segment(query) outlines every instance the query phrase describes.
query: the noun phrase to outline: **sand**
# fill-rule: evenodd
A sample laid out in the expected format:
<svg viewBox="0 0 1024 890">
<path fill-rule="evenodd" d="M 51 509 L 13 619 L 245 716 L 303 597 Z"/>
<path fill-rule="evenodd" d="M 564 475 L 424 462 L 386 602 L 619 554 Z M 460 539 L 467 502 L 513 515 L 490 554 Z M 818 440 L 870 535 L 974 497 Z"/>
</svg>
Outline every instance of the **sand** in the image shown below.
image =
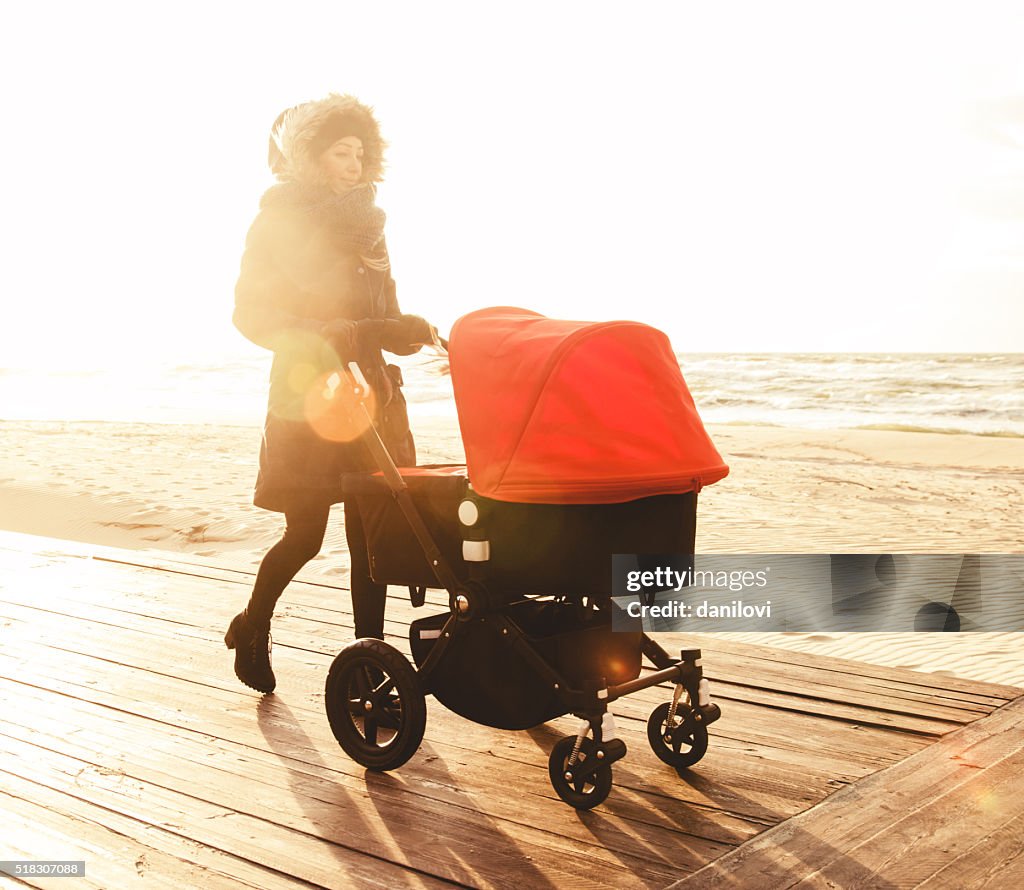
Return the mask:
<svg viewBox="0 0 1024 890">
<path fill-rule="evenodd" d="M 721 553 L 793 552 L 1024 553 L 1024 439 L 874 430 L 814 431 L 766 427 L 718 426 L 709 429 L 731 468 L 731 476 L 701 493 L 697 550 Z M 253 569 L 282 530 L 282 517 L 251 506 L 260 432 L 254 428 L 144 424 L 0 421 L 0 529 L 119 548 L 171 551 L 208 564 Z M 1024 685 L 1024 634 L 820 634 L 728 634 L 731 638 L 976 679 Z M 463 461 L 463 452 L 454 418 L 414 418 L 421 463 Z M 299 577 L 339 582 L 348 563 L 338 507 L 322 552 Z"/>
</svg>

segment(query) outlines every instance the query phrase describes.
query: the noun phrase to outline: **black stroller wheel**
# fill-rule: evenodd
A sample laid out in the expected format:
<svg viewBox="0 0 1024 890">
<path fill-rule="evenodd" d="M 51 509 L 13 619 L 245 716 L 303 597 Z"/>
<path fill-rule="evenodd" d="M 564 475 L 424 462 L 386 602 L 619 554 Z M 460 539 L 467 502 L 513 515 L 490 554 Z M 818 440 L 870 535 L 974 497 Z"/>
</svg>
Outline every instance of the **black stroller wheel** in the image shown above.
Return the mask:
<svg viewBox="0 0 1024 890">
<path fill-rule="evenodd" d="M 671 704 L 666 702 L 654 709 L 649 718 L 647 727 L 649 742 L 656 756 L 664 762 L 680 770 L 697 763 L 706 753 L 708 746 L 708 735 L 706 726 L 696 721 L 693 710 L 683 702 L 679 702 L 671 725 L 667 722 Z"/>
<path fill-rule="evenodd" d="M 569 762 L 577 737 L 567 736 L 556 743 L 549 758 L 549 775 L 555 791 L 564 802 L 577 809 L 591 809 L 604 801 L 610 792 L 612 785 L 612 766 L 603 764 L 588 775 L 580 778 L 567 777 L 573 770 Z M 578 769 L 594 762 L 597 746 L 593 739 L 585 738 L 578 753 L 575 766 Z"/>
<path fill-rule="evenodd" d="M 372 770 L 383 771 L 398 768 L 416 752 L 425 733 L 426 705 L 415 670 L 398 650 L 377 639 L 360 639 L 345 647 L 334 660 L 327 677 L 325 702 L 328 719 L 333 733 L 342 748 L 353 760 Z"/>
</svg>

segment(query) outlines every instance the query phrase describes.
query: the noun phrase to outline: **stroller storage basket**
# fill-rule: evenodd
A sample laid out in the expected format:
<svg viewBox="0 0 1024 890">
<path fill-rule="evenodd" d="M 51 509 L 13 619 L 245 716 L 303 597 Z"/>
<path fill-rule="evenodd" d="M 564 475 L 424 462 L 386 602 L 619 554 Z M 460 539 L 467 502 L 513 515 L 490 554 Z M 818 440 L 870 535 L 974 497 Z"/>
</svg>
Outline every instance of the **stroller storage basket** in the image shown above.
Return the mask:
<svg viewBox="0 0 1024 890">
<path fill-rule="evenodd" d="M 469 578 L 469 566 L 463 558 L 463 540 L 488 541 L 489 560 L 476 563 L 476 577 L 494 590 L 518 594 L 570 594 L 611 596 L 611 555 L 615 553 L 694 553 L 697 494 L 693 493 L 654 496 L 613 504 L 528 504 L 502 502 L 482 497 L 470 490 L 467 478 L 451 466 L 401 470 L 412 500 L 435 542 L 459 579 Z M 381 476 L 345 476 L 345 495 L 356 497 L 364 519 L 372 577 L 378 583 L 432 587 L 441 586 L 390 489 Z M 475 504 L 480 519 L 471 527 L 462 526 L 458 514 L 459 503 L 468 497 Z"/>
<path fill-rule="evenodd" d="M 405 586 L 437 587 L 441 586 L 424 552 L 385 479 L 381 475 L 347 474 L 342 478 L 346 498 L 355 497 L 363 520 L 372 579 L 378 583 Z M 417 511 L 446 560 L 460 578 L 466 575 L 462 556 L 462 541 L 457 513 L 458 507 L 469 486 L 463 466 L 431 466 L 400 470 Z"/>
<path fill-rule="evenodd" d="M 476 722 L 501 729 L 526 729 L 567 713 L 558 694 L 518 652 L 510 639 L 502 634 L 494 621 L 487 616 L 473 620 L 451 643 L 433 675 L 431 692 L 449 709 Z M 623 683 L 640 676 L 642 632 L 612 631 L 609 611 L 582 610 L 573 602 L 526 600 L 508 605 L 502 613 L 520 629 L 532 648 L 562 677 L 567 685 L 577 689 L 597 689 L 599 685 Z M 410 628 L 411 651 L 418 667 L 425 661 L 450 613 L 442 613 L 413 621 Z"/>
</svg>

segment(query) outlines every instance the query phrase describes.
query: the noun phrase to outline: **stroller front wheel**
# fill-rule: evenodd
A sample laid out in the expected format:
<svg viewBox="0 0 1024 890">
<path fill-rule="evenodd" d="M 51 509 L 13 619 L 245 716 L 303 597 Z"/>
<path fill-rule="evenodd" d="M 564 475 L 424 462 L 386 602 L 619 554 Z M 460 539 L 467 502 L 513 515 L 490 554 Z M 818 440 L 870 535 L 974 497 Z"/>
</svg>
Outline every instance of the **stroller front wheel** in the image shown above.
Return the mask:
<svg viewBox="0 0 1024 890">
<path fill-rule="evenodd" d="M 706 726 L 697 722 L 693 710 L 683 702 L 678 703 L 675 714 L 670 724 L 669 719 L 670 703 L 666 702 L 654 709 L 648 720 L 648 740 L 656 756 L 664 762 L 680 770 L 697 763 L 706 753 L 708 746 L 708 734 Z"/>
<path fill-rule="evenodd" d="M 415 670 L 399 651 L 379 639 L 359 639 L 344 648 L 334 660 L 327 677 L 325 702 L 328 719 L 333 733 L 343 750 L 356 762 L 372 770 L 384 771 L 398 768 L 412 757 L 421 743 L 425 731 L 426 705 Z"/>
<path fill-rule="evenodd" d="M 609 763 L 596 766 L 598 746 L 591 738 L 584 738 L 573 764 L 570 760 L 577 740 L 577 736 L 566 736 L 555 745 L 549 758 L 549 775 L 554 789 L 562 800 L 577 809 L 590 809 L 602 803 L 609 795 L 612 785 L 612 771 Z"/>
</svg>

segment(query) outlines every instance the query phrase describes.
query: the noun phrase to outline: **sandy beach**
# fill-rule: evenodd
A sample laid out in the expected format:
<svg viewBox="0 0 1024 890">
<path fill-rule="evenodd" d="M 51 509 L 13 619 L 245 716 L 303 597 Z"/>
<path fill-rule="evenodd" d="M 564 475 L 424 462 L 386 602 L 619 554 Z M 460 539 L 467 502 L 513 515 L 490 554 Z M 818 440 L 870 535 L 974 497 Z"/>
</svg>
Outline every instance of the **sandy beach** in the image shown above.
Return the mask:
<svg viewBox="0 0 1024 890">
<path fill-rule="evenodd" d="M 795 552 L 1018 553 L 1024 541 L 1024 439 L 873 430 L 817 431 L 751 426 L 711 426 L 712 436 L 731 467 L 730 477 L 702 492 L 696 545 L 701 553 Z M 149 424 L 0 421 L 4 445 L 0 458 L 0 529 L 120 548 L 171 551 L 198 562 L 253 570 L 282 529 L 282 517 L 251 506 L 260 434 L 256 428 Z M 1024 634 L 749 634 L 730 636 L 754 642 L 975 679 L 1024 685 Z M 420 463 L 462 462 L 463 454 L 455 418 L 419 417 L 414 419 Z M 299 577 L 338 582 L 347 561 L 339 507 L 322 552 Z"/>
</svg>

